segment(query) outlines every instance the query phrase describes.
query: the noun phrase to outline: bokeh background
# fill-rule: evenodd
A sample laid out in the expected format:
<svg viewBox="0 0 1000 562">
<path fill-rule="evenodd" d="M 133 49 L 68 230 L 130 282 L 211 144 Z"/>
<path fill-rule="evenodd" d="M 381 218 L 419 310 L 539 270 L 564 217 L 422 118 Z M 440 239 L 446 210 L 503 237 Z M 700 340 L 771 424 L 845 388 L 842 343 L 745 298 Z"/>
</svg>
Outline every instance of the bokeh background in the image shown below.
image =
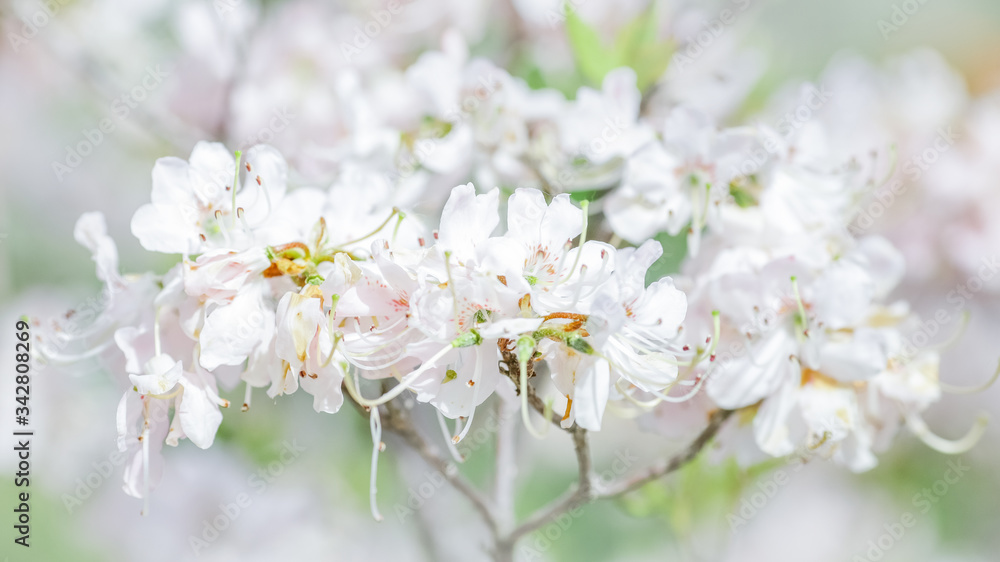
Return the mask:
<svg viewBox="0 0 1000 562">
<path fill-rule="evenodd" d="M 16 561 L 484 560 L 485 533 L 466 504 L 400 443 L 389 438 L 378 481 L 385 522 L 375 523 L 368 512 L 369 423 L 348 408 L 336 416 L 315 414 L 302 393 L 274 402 L 258 399 L 249 413 L 229 409 L 214 447 L 203 452 L 186 441 L 166 452 L 167 470 L 148 517 L 140 517 L 141 503 L 121 492 L 121 462 L 115 463 L 115 410 L 121 394 L 97 366 L 39 371 L 32 385 L 31 549 L 13 546 L 13 332 L 17 316 L 52 316 L 83 304 L 101 291 L 88 252 L 73 241 L 73 226 L 80 213 L 100 209 L 107 217 L 125 271 L 165 271 L 173 261 L 143 251 L 128 230 L 133 211 L 149 199 L 151 166 L 158 156 L 185 156 L 199 139 L 223 140 L 236 148 L 262 132 L 274 116 L 288 110 L 297 116 L 272 137 L 280 148 L 340 135 L 336 75 L 344 67 L 341 44 L 385 2 L 210 0 L 130 2 L 123 0 L 28 0 L 0 3 L 0 323 L 0 452 L 0 555 Z M 976 395 L 947 398 L 927 413 L 928 422 L 942 435 L 960 436 L 980 409 L 997 417 L 979 446 L 958 460 L 969 468 L 957 482 L 933 489 L 953 461 L 904 433 L 874 471 L 856 476 L 824 462 L 744 468 L 707 458 L 621 502 L 593 504 L 562 527 L 545 529 L 526 541 L 525 559 L 579 560 L 848 561 L 864 556 L 908 512 L 917 523 L 883 544 L 882 561 L 996 561 L 1000 545 L 999 388 Z M 857 56 L 888 72 L 920 49 L 934 49 L 955 75 L 949 91 L 926 76 L 914 76 L 903 97 L 950 91 L 966 107 L 1000 89 L 1000 4 L 992 0 L 924 0 L 897 30 L 884 32 L 900 0 L 698 2 L 693 9 L 709 20 L 724 7 L 747 6 L 712 48 L 747 54 L 757 76 L 730 118 L 755 115 L 788 83 L 822 80 L 831 62 Z M 530 81 L 571 92 L 584 81 L 575 67 L 563 25 L 544 18 L 560 2 L 413 0 L 365 50 L 354 64 L 405 67 L 426 49 L 437 48 L 444 30 L 457 27 L 473 50 Z M 958 164 L 935 175 L 939 191 L 914 189 L 872 228 L 893 237 L 912 262 L 900 293 L 925 313 L 954 306 L 943 297 L 966 281 L 977 260 L 1000 253 L 989 212 L 1000 199 L 1000 174 L 984 169 L 973 181 Z M 943 355 L 942 378 L 966 384 L 988 377 L 1000 353 L 1000 279 L 994 279 L 967 304 L 971 320 L 963 337 Z M 519 435 L 518 513 L 523 515 L 561 493 L 576 476 L 568 437 L 554 434 L 541 443 Z M 634 421 L 612 422 L 593 442 L 598 471 L 608 471 L 622 450 L 644 461 L 681 447 L 686 437 L 636 432 Z M 578 0 L 575 10 L 608 37 L 647 6 L 645 1 Z M 1000 162 L 1000 127 L 985 113 L 963 112 L 948 119 L 967 130 L 983 125 L 976 162 Z M 189 541 L 242 492 L 253 500 L 208 546 L 195 553 Z M 109 117 L 117 125 L 69 172 L 53 170 L 87 131 Z M 485 432 L 462 471 L 488 487 L 495 437 Z M 159 67 L 167 74 L 132 108 L 115 101 Z M 761 489 L 775 492 L 740 525 L 731 518 Z M 658 13 L 666 30 L 683 3 L 664 1 Z M 56 7 L 54 16 L 37 18 L 46 3 Z M 24 21 L 46 21 L 31 33 Z M 933 504 L 916 500 L 927 489 Z"/>
</svg>

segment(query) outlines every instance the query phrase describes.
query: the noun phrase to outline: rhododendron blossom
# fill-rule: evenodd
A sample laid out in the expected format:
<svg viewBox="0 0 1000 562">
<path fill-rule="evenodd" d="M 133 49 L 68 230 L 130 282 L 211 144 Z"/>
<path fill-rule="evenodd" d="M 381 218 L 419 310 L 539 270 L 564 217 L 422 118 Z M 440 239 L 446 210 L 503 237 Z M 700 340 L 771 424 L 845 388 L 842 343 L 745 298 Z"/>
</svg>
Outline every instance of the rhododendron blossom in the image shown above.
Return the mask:
<svg viewBox="0 0 1000 562">
<path fill-rule="evenodd" d="M 409 68 L 328 65 L 329 82 L 297 84 L 325 134 L 237 148 L 213 141 L 197 142 L 187 157 L 165 156 L 152 165 L 149 201 L 133 211 L 131 231 L 143 249 L 168 261 L 165 274 L 120 272 L 118 253 L 100 212 L 86 213 L 76 222 L 75 237 L 91 254 L 106 296 L 83 330 L 70 330 L 68 317 L 39 321 L 37 345 L 46 361 L 66 364 L 99 357 L 118 380 L 117 445 L 127 455 L 124 490 L 149 506 L 171 447 L 186 439 L 202 450 L 212 446 L 231 400 L 252 416 L 254 400 L 282 400 L 297 392 L 319 414 L 366 416 L 371 432 L 371 512 L 381 520 L 376 484 L 383 430 L 399 433 L 438 469 L 449 464 L 428 451 L 440 446 L 464 462 L 459 448 L 490 403 L 518 413 L 504 420 L 540 439 L 564 431 L 572 436 L 582 477 L 555 511 L 508 529 L 490 516 L 490 505 L 466 490 L 493 531 L 498 553 L 561 512 L 595 498 L 618 496 L 689 461 L 713 439 L 718 452 L 744 463 L 808 452 L 854 472 L 870 471 L 903 428 L 941 453 L 968 451 L 983 434 L 986 418 L 969 416 L 966 435 L 952 440 L 937 435 L 923 416 L 946 396 L 987 388 L 1000 371 L 978 388 L 956 387 L 939 363 L 950 336 L 918 338 L 923 320 L 897 292 L 911 257 L 893 239 L 857 227 L 866 200 L 898 175 L 892 126 L 934 131 L 920 117 L 921 107 L 896 106 L 899 119 L 867 124 L 872 130 L 847 130 L 855 112 L 876 113 L 843 85 L 866 79 L 864 89 L 891 88 L 850 64 L 828 71 L 834 90 L 798 83 L 746 120 L 731 108 L 750 88 L 728 65 L 706 60 L 724 79 L 708 81 L 651 64 L 610 67 L 570 96 L 539 87 L 486 59 L 473 57 L 461 33 L 453 29 L 442 33 L 439 47 L 410 58 Z M 703 428 L 689 455 L 649 469 L 621 485 L 596 482 L 589 463 L 588 432 L 600 432 L 619 419 L 638 418 L 642 428 L 672 435 L 686 415 Z M 235 122 L 266 94 L 236 80 Z M 806 123 L 774 121 L 792 103 L 817 114 Z M 440 434 L 421 437 L 409 413 L 435 418 Z M 938 66 L 920 55 L 904 67 L 923 76 Z M 945 161 L 959 169 L 976 156 L 969 148 Z M 394 60 L 394 51 L 373 47 L 372 60 Z M 977 261 L 960 252 L 950 256 L 961 268 Z M 995 118 L 993 98 L 975 108 Z M 974 178 L 993 177 L 981 162 Z"/>
</svg>

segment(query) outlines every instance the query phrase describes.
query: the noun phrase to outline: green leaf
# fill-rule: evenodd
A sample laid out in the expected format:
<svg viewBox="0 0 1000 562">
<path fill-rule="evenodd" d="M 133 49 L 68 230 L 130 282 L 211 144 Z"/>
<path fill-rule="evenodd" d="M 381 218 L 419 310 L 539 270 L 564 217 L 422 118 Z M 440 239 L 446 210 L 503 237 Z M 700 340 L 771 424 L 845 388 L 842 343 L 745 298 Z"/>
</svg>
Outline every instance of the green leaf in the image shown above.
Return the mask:
<svg viewBox="0 0 1000 562">
<path fill-rule="evenodd" d="M 758 202 L 754 196 L 747 190 L 735 184 L 730 184 L 730 195 L 734 198 L 736 205 L 742 208 L 746 208 L 758 205 Z"/>
<path fill-rule="evenodd" d="M 566 27 L 570 43 L 580 71 L 588 81 L 599 85 L 607 73 L 621 65 L 620 61 L 616 58 L 614 50 L 604 45 L 597 31 L 584 22 L 574 11 L 567 12 Z"/>
<path fill-rule="evenodd" d="M 666 69 L 674 50 L 671 41 L 657 41 L 657 19 L 655 9 L 651 6 L 635 19 L 624 26 L 620 31 L 616 39 L 614 48 L 617 61 L 622 65 L 630 66 L 637 74 L 637 83 L 640 90 L 644 90 L 658 79 Z"/>
<path fill-rule="evenodd" d="M 571 192 L 570 197 L 571 201 L 578 203 L 585 201 L 594 201 L 602 194 L 603 190 L 596 190 L 592 189 L 590 190 L 583 190 Z"/>
<path fill-rule="evenodd" d="M 665 276 L 679 272 L 681 264 L 687 253 L 687 230 L 686 228 L 676 235 L 671 235 L 665 232 L 661 232 L 653 237 L 661 244 L 664 253 L 657 261 L 652 264 L 647 272 L 646 280 L 647 284 L 657 281 Z"/>
<path fill-rule="evenodd" d="M 650 7 L 621 28 L 611 47 L 605 46 L 596 30 L 587 25 L 573 12 L 568 13 L 566 23 L 570 42 L 580 70 L 586 79 L 596 85 L 600 85 L 607 73 L 616 68 L 628 66 L 636 72 L 638 89 L 644 90 L 654 83 L 664 73 L 674 52 L 673 44 L 669 41 L 657 41 L 657 19 L 654 8 Z"/>
<path fill-rule="evenodd" d="M 655 83 L 663 75 L 667 68 L 674 51 L 673 43 L 668 42 L 661 42 L 641 46 L 636 52 L 634 58 L 630 60 L 629 64 L 635 71 L 637 75 L 637 85 L 640 91 L 644 91 Z"/>
</svg>

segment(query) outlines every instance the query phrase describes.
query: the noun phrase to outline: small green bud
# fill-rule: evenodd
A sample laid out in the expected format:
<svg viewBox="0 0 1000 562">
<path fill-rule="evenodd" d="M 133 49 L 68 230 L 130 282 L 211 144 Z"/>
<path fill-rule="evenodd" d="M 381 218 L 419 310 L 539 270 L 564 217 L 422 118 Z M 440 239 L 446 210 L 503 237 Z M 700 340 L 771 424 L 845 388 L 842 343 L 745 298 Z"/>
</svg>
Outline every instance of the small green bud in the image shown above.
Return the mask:
<svg viewBox="0 0 1000 562">
<path fill-rule="evenodd" d="M 478 345 L 482 342 L 482 338 L 476 329 L 470 329 L 470 330 L 454 339 L 451 345 L 456 348 L 469 347 L 469 346 Z"/>
<path fill-rule="evenodd" d="M 528 335 L 523 335 L 518 338 L 516 345 L 516 352 L 519 362 L 524 363 L 531 359 L 535 352 L 536 340 L 532 337 Z"/>
<path fill-rule="evenodd" d="M 593 348 L 582 336 L 574 335 L 566 339 L 566 344 L 571 348 L 581 353 L 589 355 L 595 353 Z"/>
</svg>

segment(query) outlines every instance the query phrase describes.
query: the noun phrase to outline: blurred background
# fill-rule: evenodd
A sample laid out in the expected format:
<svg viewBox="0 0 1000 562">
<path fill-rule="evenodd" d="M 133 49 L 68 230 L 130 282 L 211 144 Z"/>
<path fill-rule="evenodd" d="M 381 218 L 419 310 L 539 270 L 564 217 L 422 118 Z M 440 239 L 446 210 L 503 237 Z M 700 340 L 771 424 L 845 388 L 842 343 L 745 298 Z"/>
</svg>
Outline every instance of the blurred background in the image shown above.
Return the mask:
<svg viewBox="0 0 1000 562">
<path fill-rule="evenodd" d="M 4 1 L 0 6 L 0 314 L 3 367 L 0 410 L 0 554 L 13 561 L 346 560 L 485 560 L 486 533 L 465 503 L 400 442 L 390 437 L 379 475 L 379 498 L 386 521 L 373 522 L 367 507 L 370 443 L 367 420 L 348 408 L 336 416 L 315 414 L 302 392 L 278 401 L 258 400 L 247 414 L 230 408 L 212 449 L 201 451 L 186 441 L 166 452 L 167 468 L 148 517 L 140 517 L 141 503 L 121 491 L 121 461 L 115 446 L 115 410 L 121 394 L 97 365 L 70 370 L 46 368 L 32 379 L 31 549 L 13 545 L 13 337 L 16 318 L 59 315 L 100 294 L 89 253 L 73 241 L 73 225 L 81 212 L 101 210 L 120 249 L 123 271 L 165 271 L 175 260 L 143 251 L 128 230 L 132 213 L 150 198 L 150 169 L 158 156 L 187 156 L 198 139 L 220 140 L 237 149 L 263 140 L 286 152 L 304 183 L 324 181 L 326 159 L 311 157 L 355 126 L 341 105 L 344 73 L 407 67 L 425 50 L 439 48 L 443 31 L 457 28 L 473 51 L 535 84 L 572 92 L 587 81 L 574 64 L 563 20 L 567 2 L 428 0 L 407 2 L 352 61 L 345 60 L 344 44 L 388 2 L 248 0 L 44 0 Z M 697 62 L 711 69 L 714 55 L 739 62 L 729 73 L 746 83 L 741 95 L 717 114 L 730 122 L 767 115 L 773 99 L 791 84 L 844 80 L 845 61 L 871 69 L 878 91 L 934 123 L 959 130 L 958 150 L 914 181 L 889 212 L 870 227 L 896 241 L 908 258 L 908 276 L 899 293 L 926 315 L 967 308 L 971 319 L 963 337 L 943 355 L 942 378 L 958 383 L 978 382 L 990 374 L 1000 353 L 1000 276 L 958 307 L 944 297 L 976 275 L 980 259 L 1000 254 L 1000 233 L 992 213 L 1000 199 L 1000 3 L 990 0 L 848 0 L 839 2 L 745 0 L 729 2 L 660 2 L 656 12 L 662 36 L 700 30 L 727 8 L 736 14 Z M 978 447 L 960 459 L 946 458 L 905 433 L 872 471 L 858 476 L 823 462 L 743 468 L 708 458 L 619 502 L 592 504 L 579 516 L 529 537 L 520 553 L 524 560 L 923 561 L 971 562 L 997 560 L 1000 518 L 1000 429 L 995 421 Z M 569 438 L 554 433 L 540 443 L 520 434 L 517 512 L 523 516 L 562 492 L 576 478 Z M 635 432 L 636 422 L 618 419 L 593 439 L 597 471 L 614 479 L 621 455 L 637 457 L 636 468 L 685 444 L 688 436 Z M 976 395 L 945 398 L 925 418 L 942 435 L 961 436 L 979 409 L 999 417 L 1000 388 Z M 645 1 L 576 0 L 570 7 L 608 38 L 648 7 Z M 496 436 L 483 431 L 461 471 L 488 487 Z M 214 534 L 205 529 L 243 493 L 251 502 Z M 915 126 L 898 125 L 897 147 L 919 142 Z M 960 313 L 940 333 L 957 333 Z M 105 119 L 114 126 L 95 137 Z M 74 158 L 80 143 L 92 148 Z M 899 526 L 908 513 L 916 524 Z"/>
</svg>

